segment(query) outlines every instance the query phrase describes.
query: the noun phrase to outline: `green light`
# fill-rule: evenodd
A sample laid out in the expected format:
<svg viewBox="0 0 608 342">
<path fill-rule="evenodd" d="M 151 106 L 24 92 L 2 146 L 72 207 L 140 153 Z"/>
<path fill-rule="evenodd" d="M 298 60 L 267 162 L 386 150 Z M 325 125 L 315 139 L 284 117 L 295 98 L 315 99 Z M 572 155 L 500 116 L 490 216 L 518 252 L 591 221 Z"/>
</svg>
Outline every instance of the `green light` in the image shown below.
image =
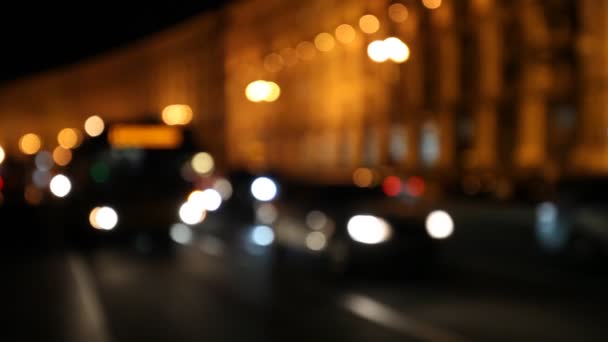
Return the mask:
<svg viewBox="0 0 608 342">
<path fill-rule="evenodd" d="M 93 180 L 97 183 L 104 183 L 108 180 L 110 171 L 108 166 L 103 162 L 98 162 L 93 165 L 91 169 L 90 174 Z"/>
</svg>

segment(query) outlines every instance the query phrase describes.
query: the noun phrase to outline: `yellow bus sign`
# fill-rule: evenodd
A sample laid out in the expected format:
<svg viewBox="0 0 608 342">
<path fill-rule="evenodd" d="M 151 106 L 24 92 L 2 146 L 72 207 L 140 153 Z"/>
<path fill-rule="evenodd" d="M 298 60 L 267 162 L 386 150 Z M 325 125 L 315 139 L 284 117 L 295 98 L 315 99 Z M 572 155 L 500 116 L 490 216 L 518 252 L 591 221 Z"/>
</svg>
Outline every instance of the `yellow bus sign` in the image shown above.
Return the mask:
<svg viewBox="0 0 608 342">
<path fill-rule="evenodd" d="M 178 147 L 182 144 L 183 138 L 181 130 L 175 127 L 156 125 L 116 125 L 111 128 L 108 134 L 109 143 L 116 148 L 135 148 L 158 149 L 173 149 Z"/>
</svg>

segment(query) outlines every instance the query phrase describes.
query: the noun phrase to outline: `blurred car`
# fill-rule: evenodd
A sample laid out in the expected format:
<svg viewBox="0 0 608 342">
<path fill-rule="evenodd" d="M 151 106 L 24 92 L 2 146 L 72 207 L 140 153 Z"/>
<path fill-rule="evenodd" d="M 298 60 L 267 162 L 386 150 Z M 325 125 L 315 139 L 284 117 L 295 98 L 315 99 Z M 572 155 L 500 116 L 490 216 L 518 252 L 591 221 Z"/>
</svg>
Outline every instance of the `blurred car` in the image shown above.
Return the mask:
<svg viewBox="0 0 608 342">
<path fill-rule="evenodd" d="M 608 214 L 603 190 L 608 189 L 608 178 L 600 177 L 584 177 L 563 179 L 557 183 L 551 196 L 537 206 L 535 230 L 537 241 L 543 251 L 550 255 L 562 257 L 570 261 L 581 262 L 589 262 L 606 256 L 608 252 Z"/>
<path fill-rule="evenodd" d="M 201 176 L 196 171 L 195 159 L 199 152 L 193 144 L 190 132 L 187 128 L 154 124 L 132 124 L 118 123 L 109 125 L 104 133 L 98 137 L 87 139 L 74 153 L 72 162 L 63 171 L 53 190 L 53 181 L 58 179 L 57 174 L 50 184 L 51 191 L 61 191 L 62 187 L 68 187 L 65 195 L 61 193 L 55 194 L 65 199 L 56 204 L 62 209 L 56 221 L 66 222 L 68 238 L 79 244 L 85 243 L 136 241 L 140 244 L 164 247 L 170 245 L 170 229 L 176 225 L 196 225 L 204 219 L 205 211 L 202 207 L 187 205 L 189 194 L 200 185 Z M 211 157 L 206 153 L 199 166 L 210 173 L 213 167 Z"/>
<path fill-rule="evenodd" d="M 425 201 L 420 190 L 422 179 L 416 178 L 410 185 L 417 186 L 414 196 L 408 195 L 397 177 L 389 177 L 388 185 L 372 187 L 358 187 L 351 185 L 326 185 L 278 182 L 269 177 L 256 178 L 251 186 L 251 192 L 258 200 L 255 206 L 256 223 L 251 234 L 252 240 L 258 244 L 273 244 L 279 262 L 288 261 L 290 256 L 316 256 L 321 259 L 326 270 L 337 275 L 345 275 L 357 270 L 400 269 L 403 274 L 424 269 L 435 260 L 436 240 L 449 237 L 453 232 L 454 224 L 449 214 L 443 211 L 433 211 L 431 202 Z"/>
</svg>

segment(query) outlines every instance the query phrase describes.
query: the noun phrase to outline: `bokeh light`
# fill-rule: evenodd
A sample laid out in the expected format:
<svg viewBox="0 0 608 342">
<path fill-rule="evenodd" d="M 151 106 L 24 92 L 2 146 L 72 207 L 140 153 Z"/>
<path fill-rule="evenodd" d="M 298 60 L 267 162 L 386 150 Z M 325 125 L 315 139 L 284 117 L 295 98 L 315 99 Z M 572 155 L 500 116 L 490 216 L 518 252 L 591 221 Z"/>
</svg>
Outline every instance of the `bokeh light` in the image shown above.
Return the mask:
<svg viewBox="0 0 608 342">
<path fill-rule="evenodd" d="M 251 189 L 252 194 L 257 200 L 262 201 L 270 201 L 272 200 L 277 196 L 278 188 L 276 184 L 272 179 L 265 177 L 259 177 L 252 182 Z"/>
<path fill-rule="evenodd" d="M 395 37 L 390 37 L 384 40 L 384 45 L 385 49 L 387 49 L 389 57 L 393 62 L 398 63 L 402 63 L 408 60 L 410 55 L 410 51 L 408 46 L 404 42 L 399 39 Z"/>
<path fill-rule="evenodd" d="M 19 141 L 19 148 L 24 154 L 29 155 L 33 155 L 37 153 L 40 149 L 42 145 L 41 140 L 39 136 L 33 133 L 29 133 L 22 136 Z"/>
<path fill-rule="evenodd" d="M 406 21 L 409 15 L 409 14 L 408 10 L 406 6 L 400 3 L 395 3 L 391 5 L 390 5 L 388 9 L 389 18 L 393 21 L 397 23 L 401 23 Z"/>
<path fill-rule="evenodd" d="M 200 224 L 206 217 L 206 213 L 204 209 L 193 202 L 187 202 L 183 203 L 179 210 L 179 216 L 183 223 L 190 225 Z"/>
<path fill-rule="evenodd" d="M 315 251 L 319 251 L 323 250 L 326 246 L 327 242 L 326 235 L 321 232 L 316 231 L 314 232 L 310 232 L 306 237 L 305 241 L 306 245 L 310 250 Z"/>
<path fill-rule="evenodd" d="M 276 53 L 271 53 L 264 58 L 264 67 L 267 71 L 275 73 L 281 71 L 285 63 L 282 56 Z"/>
<path fill-rule="evenodd" d="M 338 26 L 335 31 L 336 39 L 340 42 L 344 44 L 346 44 L 350 43 L 354 41 L 356 37 L 356 32 L 354 28 L 350 25 L 346 24 L 341 24 L 343 25 Z"/>
<path fill-rule="evenodd" d="M 221 206 L 222 200 L 221 195 L 216 190 L 212 189 L 207 189 L 203 191 L 196 190 L 192 192 L 188 198 L 188 202 L 194 203 L 194 205 L 207 211 L 216 211 Z"/>
<path fill-rule="evenodd" d="M 450 215 L 446 212 L 441 210 L 437 210 L 430 213 L 427 217 L 425 224 L 427 232 L 432 238 L 437 239 L 443 239 L 447 238 L 453 234 L 454 228 L 454 223 Z"/>
<path fill-rule="evenodd" d="M 327 224 L 328 222 L 327 216 L 322 212 L 317 210 L 313 210 L 306 215 L 305 221 L 308 227 L 314 230 L 320 230 L 324 228 Z"/>
<path fill-rule="evenodd" d="M 270 95 L 271 91 L 270 85 L 265 81 L 261 80 L 257 80 L 248 84 L 246 88 L 245 92 L 247 99 L 253 102 L 262 102 Z"/>
<path fill-rule="evenodd" d="M 214 182 L 212 187 L 219 193 L 221 197 L 224 201 L 229 200 L 233 193 L 233 188 L 231 184 L 227 179 L 221 178 L 219 179 L 218 179 Z"/>
<path fill-rule="evenodd" d="M 191 162 L 191 166 L 193 170 L 197 173 L 201 175 L 205 175 L 211 173 L 215 166 L 214 159 L 209 153 L 205 152 L 199 152 L 192 158 Z"/>
<path fill-rule="evenodd" d="M 53 160 L 57 165 L 61 166 L 65 166 L 69 164 L 71 162 L 72 158 L 72 154 L 71 150 L 62 148 L 61 146 L 57 146 L 53 151 L 52 158 L 53 156 Z"/>
<path fill-rule="evenodd" d="M 298 60 L 297 51 L 293 48 L 290 47 L 282 49 L 280 53 L 286 66 L 292 66 L 296 64 L 297 64 Z"/>
<path fill-rule="evenodd" d="M 370 59 L 375 62 L 379 63 L 384 62 L 388 60 L 390 56 L 388 51 L 385 46 L 384 41 L 379 40 L 375 40 L 368 45 L 367 52 Z"/>
<path fill-rule="evenodd" d="M 272 244 L 275 238 L 274 231 L 270 227 L 263 225 L 259 225 L 254 228 L 251 234 L 251 238 L 253 242 L 257 245 L 262 246 L 268 246 Z"/>
<path fill-rule="evenodd" d="M 34 206 L 35 206 L 39 205 L 42 201 L 43 197 L 43 195 L 42 191 L 32 184 L 30 184 L 26 186 L 24 193 L 24 198 L 27 204 Z"/>
<path fill-rule="evenodd" d="M 299 43 L 296 47 L 296 52 L 298 57 L 302 60 L 307 61 L 311 60 L 315 57 L 316 53 L 315 45 L 313 43 L 306 41 L 304 41 Z"/>
<path fill-rule="evenodd" d="M 442 3 L 442 0 L 422 0 L 423 5 L 427 8 L 430 9 L 436 9 L 440 7 Z"/>
<path fill-rule="evenodd" d="M 375 216 L 369 215 L 357 215 L 350 218 L 347 224 L 347 232 L 352 239 L 358 242 L 366 244 L 378 244 L 386 241 L 391 237 L 392 233 L 390 225 L 384 220 Z"/>
<path fill-rule="evenodd" d="M 96 137 L 102 134 L 105 128 L 105 124 L 102 118 L 96 115 L 89 117 L 85 122 L 84 127 L 86 134 L 87 134 L 91 137 Z"/>
<path fill-rule="evenodd" d="M 420 177 L 416 176 L 413 176 L 407 179 L 406 183 L 405 190 L 408 195 L 412 197 L 417 197 L 422 196 L 425 192 L 426 187 L 424 179 Z"/>
<path fill-rule="evenodd" d="M 274 82 L 267 82 L 270 88 L 270 92 L 266 98 L 265 97 L 264 101 L 269 102 L 273 102 L 277 100 L 280 97 L 281 91 L 280 87 Z"/>
<path fill-rule="evenodd" d="M 70 193 L 72 187 L 71 182 L 69 178 L 62 174 L 58 174 L 51 179 L 49 186 L 51 193 L 57 197 L 62 198 L 66 196 Z"/>
<path fill-rule="evenodd" d="M 0 163 L 1 165 L 4 161 L 6 156 L 5 150 L 2 147 L 1 145 L 0 147 Z"/>
<path fill-rule="evenodd" d="M 373 172 L 370 169 L 366 168 L 359 168 L 354 171 L 353 176 L 353 183 L 359 187 L 369 187 L 372 185 L 374 178 Z"/>
<path fill-rule="evenodd" d="M 64 128 L 58 133 L 57 140 L 60 146 L 66 149 L 72 149 L 77 147 L 80 143 L 80 136 L 79 132 L 72 128 Z"/>
<path fill-rule="evenodd" d="M 380 27 L 380 23 L 377 17 L 373 15 L 369 14 L 362 16 L 359 21 L 359 26 L 361 30 L 365 33 L 370 34 L 372 34 L 378 31 Z"/>
<path fill-rule="evenodd" d="M 278 210 L 273 204 L 269 203 L 262 203 L 256 210 L 256 217 L 258 221 L 264 224 L 273 224 L 277 220 L 278 216 Z"/>
<path fill-rule="evenodd" d="M 32 177 L 32 181 L 35 186 L 41 189 L 48 187 L 52 178 L 52 175 L 47 171 L 37 170 L 33 172 Z"/>
<path fill-rule="evenodd" d="M 396 176 L 390 176 L 385 178 L 382 184 L 382 188 L 384 193 L 388 196 L 393 197 L 397 196 L 401 193 L 402 187 L 402 182 L 400 178 Z"/>
<path fill-rule="evenodd" d="M 40 151 L 36 156 L 34 161 L 37 169 L 43 171 L 47 171 L 51 169 L 53 167 L 54 163 L 52 154 L 48 151 Z"/>
<path fill-rule="evenodd" d="M 104 230 L 111 230 L 115 228 L 118 223 L 118 215 L 116 211 L 112 208 L 108 206 L 94 208 L 90 213 L 89 218 L 89 222 L 93 228 Z"/>
<path fill-rule="evenodd" d="M 170 236 L 173 241 L 177 243 L 186 245 L 192 242 L 193 238 L 193 233 L 192 229 L 188 226 L 183 224 L 178 223 L 171 226 L 170 231 Z"/>
<path fill-rule="evenodd" d="M 173 104 L 164 108 L 162 112 L 162 119 L 164 123 L 170 126 L 183 125 L 189 124 L 192 120 L 193 116 L 193 112 L 190 106 L 183 104 Z"/>
<path fill-rule="evenodd" d="M 318 50 L 322 52 L 328 52 L 332 50 L 335 46 L 335 41 L 332 35 L 328 33 L 324 32 L 317 35 L 314 40 L 314 43 Z"/>
</svg>

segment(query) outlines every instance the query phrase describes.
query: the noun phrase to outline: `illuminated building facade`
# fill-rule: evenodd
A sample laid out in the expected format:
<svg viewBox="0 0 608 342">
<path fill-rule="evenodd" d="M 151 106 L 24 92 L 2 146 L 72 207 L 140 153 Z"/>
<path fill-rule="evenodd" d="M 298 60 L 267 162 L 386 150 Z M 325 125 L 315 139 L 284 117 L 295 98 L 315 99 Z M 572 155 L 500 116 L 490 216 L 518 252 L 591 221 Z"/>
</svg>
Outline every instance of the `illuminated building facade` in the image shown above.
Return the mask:
<svg viewBox="0 0 608 342">
<path fill-rule="evenodd" d="M 1 136 L 5 141 L 14 141 L 31 126 L 50 130 L 39 134 L 53 136 L 62 127 L 72 127 L 92 113 L 119 120 L 151 112 L 159 113 L 165 105 L 181 103 L 191 105 L 200 139 L 215 155 L 226 155 L 225 166 L 276 170 L 293 175 L 331 180 L 350 180 L 355 167 L 365 166 L 406 174 L 420 174 L 445 179 L 488 178 L 493 185 L 497 180 L 536 176 L 550 180 L 571 172 L 608 172 L 608 89 L 603 85 L 608 73 L 608 0 L 561 1 L 557 0 L 334 0 L 262 1 L 244 0 L 120 51 L 94 60 L 6 86 L 0 92 Z M 272 101 L 251 102 L 246 93 L 247 86 L 258 79 L 275 83 L 280 91 Z M 394 37 L 407 45 L 407 55 L 382 61 L 382 49 L 374 50 L 369 43 Z"/>
</svg>

